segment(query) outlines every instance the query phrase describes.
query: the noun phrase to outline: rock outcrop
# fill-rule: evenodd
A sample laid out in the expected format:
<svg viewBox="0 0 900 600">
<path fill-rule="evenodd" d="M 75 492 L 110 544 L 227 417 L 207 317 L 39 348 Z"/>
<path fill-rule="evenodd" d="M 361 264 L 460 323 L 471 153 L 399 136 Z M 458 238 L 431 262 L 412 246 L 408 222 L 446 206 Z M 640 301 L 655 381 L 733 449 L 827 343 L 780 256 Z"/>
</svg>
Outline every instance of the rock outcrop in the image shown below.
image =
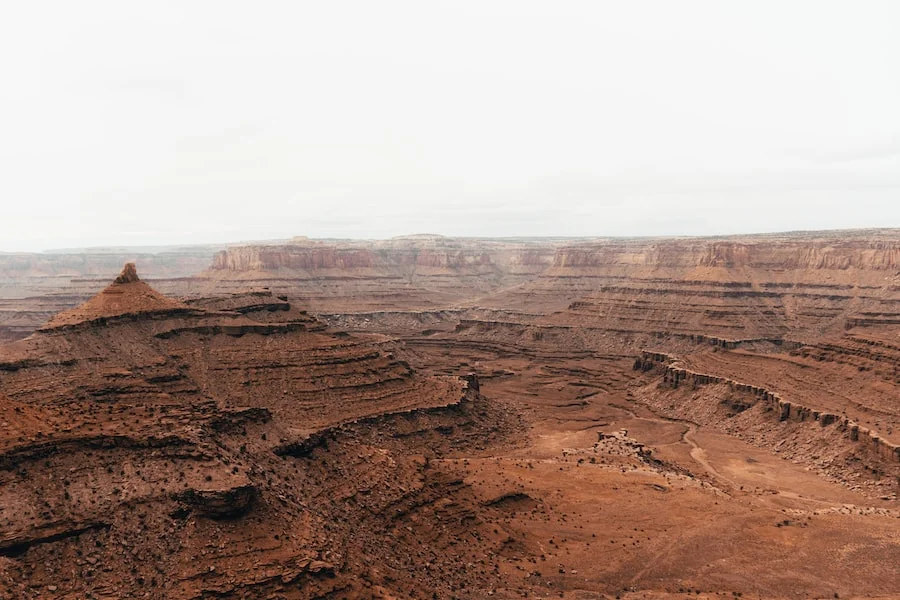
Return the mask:
<svg viewBox="0 0 900 600">
<path fill-rule="evenodd" d="M 888 566 L 900 560 L 897 513 L 900 356 L 895 231 L 669 240 L 474 240 L 421 236 L 380 241 L 294 241 L 231 248 L 198 278 L 141 280 L 130 266 L 107 289 L 66 286 L 68 312 L 54 318 L 47 296 L 32 301 L 31 318 L 51 321 L 29 337 L 0 347 L 0 598 L 142 597 L 184 599 L 439 598 L 705 595 L 785 597 L 888 597 L 900 584 Z"/>
<path fill-rule="evenodd" d="M 119 597 L 203 598 L 210 595 L 311 597 L 352 591 L 360 598 L 371 581 L 409 593 L 427 573 L 403 579 L 379 574 L 390 562 L 417 551 L 382 528 L 400 508 L 471 493 L 413 457 L 505 436 L 507 415 L 484 405 L 474 379 L 420 375 L 398 356 L 398 345 L 384 336 L 333 332 L 286 299 L 261 290 L 230 297 L 196 298 L 186 302 L 166 297 L 142 281 L 129 263 L 113 283 L 82 305 L 55 318 L 32 336 L 0 349 L 0 559 L 12 561 L 0 571 L 0 597 L 32 597 L 28 589 L 53 590 L 52 597 L 93 597 L 114 589 Z M 296 452 L 281 451 L 295 439 L 328 439 L 312 465 L 299 470 Z M 431 579 L 434 589 L 452 585 L 453 578 Z M 452 552 L 432 564 L 461 559 Z"/>
<path fill-rule="evenodd" d="M 190 313 L 191 309 L 186 304 L 162 295 L 154 290 L 139 278 L 134 263 L 127 263 L 121 272 L 110 285 L 88 301 L 77 307 L 59 314 L 51 319 L 44 329 L 49 330 L 65 327 L 70 327 L 101 320 L 152 315 L 175 315 L 181 313 Z"/>
<path fill-rule="evenodd" d="M 814 423 L 823 428 L 833 425 L 845 432 L 847 440 L 861 443 L 865 450 L 884 460 L 900 465 L 900 445 L 886 439 L 876 431 L 863 427 L 845 415 L 832 413 L 784 399 L 780 394 L 760 386 L 736 381 L 728 378 L 706 373 L 699 373 L 680 366 L 676 357 L 656 352 L 644 352 L 633 367 L 644 372 L 658 368 L 662 373 L 662 381 L 675 389 L 684 386 L 724 385 L 735 392 L 752 396 L 755 402 L 762 402 L 766 411 L 777 415 L 778 421 L 791 421 L 803 423 Z M 900 468 L 890 467 L 894 470 L 900 475 Z"/>
<path fill-rule="evenodd" d="M 819 270 L 894 272 L 900 270 L 900 247 L 895 230 L 878 230 L 870 232 L 798 235 L 739 236 L 729 239 L 714 238 L 673 240 L 668 239 L 615 241 L 567 246 L 557 249 L 552 265 L 557 268 L 597 268 L 638 267 L 680 269 L 736 269 L 778 271 L 785 273 L 793 271 L 801 277 L 815 277 L 814 272 Z"/>
</svg>

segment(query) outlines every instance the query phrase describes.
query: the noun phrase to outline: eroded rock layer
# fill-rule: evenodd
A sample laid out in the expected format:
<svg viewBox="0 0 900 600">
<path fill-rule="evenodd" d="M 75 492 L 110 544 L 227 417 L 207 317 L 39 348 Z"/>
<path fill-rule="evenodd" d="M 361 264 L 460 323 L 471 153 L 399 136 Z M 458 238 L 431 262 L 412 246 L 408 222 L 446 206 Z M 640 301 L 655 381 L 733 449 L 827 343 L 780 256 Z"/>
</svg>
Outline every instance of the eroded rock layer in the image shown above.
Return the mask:
<svg viewBox="0 0 900 600">
<path fill-rule="evenodd" d="M 297 241 L 228 248 L 198 278 L 153 282 L 154 296 L 128 272 L 87 304 L 52 319 L 34 335 L 0 350 L 0 418 L 5 426 L 0 457 L 0 597 L 299 598 L 451 598 L 892 597 L 900 587 L 900 455 L 900 328 L 896 230 L 703 239 L 583 240 L 458 240 L 423 235 L 383 242 Z"/>
<path fill-rule="evenodd" d="M 374 334 L 335 334 L 285 300 L 264 292 L 184 303 L 160 295 L 138 279 L 131 264 L 117 280 L 92 300 L 53 320 L 35 335 L 0 350 L 0 419 L 3 425 L 0 449 L 0 597 L 26 598 L 39 596 L 192 598 L 219 597 L 317 597 L 341 591 L 409 587 L 408 575 L 401 584 L 394 575 L 401 552 L 387 547 L 400 541 L 385 527 L 403 511 L 420 511 L 443 497 L 469 493 L 459 479 L 429 466 L 429 458 L 448 448 L 440 431 L 460 429 L 452 443 L 459 447 L 503 438 L 510 425 L 502 414 L 483 406 L 474 379 L 422 376 L 394 354 L 388 339 Z M 451 569 L 453 552 L 433 559 L 434 568 Z M 420 439 L 411 455 L 402 444 L 405 435 Z M 410 534 L 406 553 L 425 552 Z M 417 526 L 435 528 L 437 537 L 451 535 L 426 519 Z M 435 586 L 451 585 L 455 579 L 449 575 Z M 309 447 L 303 452 L 283 449 Z"/>
<path fill-rule="evenodd" d="M 78 249 L 33 253 L 0 253 L 0 342 L 22 339 L 60 312 L 77 306 L 91 298 L 108 283 L 122 267 L 123 262 L 134 261 L 143 275 L 152 279 L 155 286 L 165 292 L 188 293 L 192 285 L 184 280 L 208 267 L 219 246 L 191 246 L 185 247 Z"/>
</svg>

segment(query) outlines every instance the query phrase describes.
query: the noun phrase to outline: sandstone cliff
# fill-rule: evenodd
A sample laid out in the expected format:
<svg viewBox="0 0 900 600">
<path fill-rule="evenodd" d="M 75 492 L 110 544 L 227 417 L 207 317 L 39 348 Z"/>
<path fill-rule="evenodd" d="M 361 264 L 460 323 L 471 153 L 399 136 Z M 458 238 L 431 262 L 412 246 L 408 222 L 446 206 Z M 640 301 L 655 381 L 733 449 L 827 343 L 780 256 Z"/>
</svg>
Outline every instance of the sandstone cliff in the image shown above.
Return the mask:
<svg viewBox="0 0 900 600">
<path fill-rule="evenodd" d="M 817 271 L 837 271 L 836 277 L 844 279 L 875 279 L 897 274 L 900 269 L 900 233 L 893 230 L 881 230 L 871 237 L 859 237 L 855 235 L 763 236 L 721 239 L 665 239 L 615 240 L 592 244 L 568 245 L 557 250 L 553 263 L 554 269 L 586 269 L 620 271 L 628 267 L 640 271 L 656 269 L 675 269 L 681 272 L 706 273 L 706 278 L 721 276 L 727 269 L 751 274 L 755 271 L 766 271 L 765 277 L 777 279 L 792 275 L 815 279 Z"/>
</svg>

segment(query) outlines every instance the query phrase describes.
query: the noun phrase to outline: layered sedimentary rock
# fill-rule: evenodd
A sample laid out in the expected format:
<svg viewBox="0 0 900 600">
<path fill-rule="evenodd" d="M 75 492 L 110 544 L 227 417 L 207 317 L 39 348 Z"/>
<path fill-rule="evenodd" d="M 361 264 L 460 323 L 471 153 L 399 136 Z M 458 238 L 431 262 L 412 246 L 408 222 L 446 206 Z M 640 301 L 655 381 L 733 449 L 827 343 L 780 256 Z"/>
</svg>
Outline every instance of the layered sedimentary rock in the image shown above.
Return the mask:
<svg viewBox="0 0 900 600">
<path fill-rule="evenodd" d="M 219 246 L 192 246 L 188 247 L 120 248 L 55 251 L 40 253 L 0 253 L 0 342 L 24 338 L 59 312 L 76 306 L 92 297 L 112 279 L 125 261 L 134 261 L 144 276 L 149 276 L 155 284 L 166 291 L 182 294 L 190 292 L 192 286 L 183 280 L 207 268 Z"/>
<path fill-rule="evenodd" d="M 554 245 L 551 241 L 533 240 L 529 241 L 474 239 L 458 239 L 424 235 L 403 237 L 382 241 L 352 241 L 334 242 L 299 239 L 287 244 L 234 246 L 215 255 L 210 270 L 211 275 L 218 271 L 250 274 L 263 272 L 270 275 L 279 272 L 300 277 L 314 278 L 343 273 L 350 276 L 357 270 L 370 270 L 374 273 L 415 275 L 429 272 L 463 274 L 467 271 L 488 272 L 509 270 L 528 271 L 540 270 L 551 264 Z"/>
<path fill-rule="evenodd" d="M 553 267 L 559 269 L 630 267 L 665 268 L 693 270 L 714 269 L 733 269 L 766 270 L 776 277 L 786 276 L 816 278 L 816 271 L 881 271 L 896 272 L 900 267 L 900 243 L 896 239 L 896 230 L 874 230 L 847 233 L 837 232 L 833 233 L 736 237 L 730 238 L 634 240 L 566 246 L 559 249 L 554 258 Z"/>
<path fill-rule="evenodd" d="M 900 244 L 896 229 L 696 239 L 597 240 L 557 246 L 550 266 L 521 283 L 462 303 L 453 311 L 389 311 L 328 315 L 329 320 L 351 328 L 404 332 L 412 347 L 459 345 L 473 352 L 492 351 L 548 358 L 566 355 L 576 358 L 619 353 L 637 354 L 648 349 L 676 354 L 686 367 L 714 381 L 739 381 L 769 391 L 805 414 L 839 415 L 847 439 L 854 424 L 871 432 L 885 458 L 892 459 L 900 418 L 896 401 L 900 372 L 897 337 L 900 332 L 900 270 L 897 260 Z"/>
<path fill-rule="evenodd" d="M 377 265 L 385 275 L 411 255 L 409 248 L 467 248 L 468 255 L 487 257 L 473 262 L 491 267 L 505 285 L 473 290 L 461 269 L 444 277 L 454 283 L 453 295 L 440 297 L 411 283 L 404 292 L 394 292 L 390 279 L 365 279 L 368 297 L 386 301 L 393 292 L 404 297 L 390 309 L 370 310 L 365 301 L 348 308 L 343 299 L 319 296 L 315 308 L 343 326 L 404 334 L 416 344 L 466 343 L 548 355 L 569 352 L 639 352 L 652 347 L 677 353 L 689 367 L 714 376 L 761 385 L 766 382 L 798 404 L 828 413 L 844 413 L 865 427 L 882 429 L 881 437 L 893 443 L 899 415 L 893 400 L 900 375 L 896 341 L 900 328 L 900 233 L 896 229 L 711 238 L 550 241 L 529 256 L 529 243 L 472 242 L 433 238 L 394 241 L 380 254 L 367 246 L 368 265 Z M 540 266 L 526 275 L 509 276 L 510 264 L 520 262 Z M 291 251 L 302 255 L 316 250 L 316 245 L 303 242 Z M 506 254 L 506 263 L 499 259 L 501 247 Z"/>
<path fill-rule="evenodd" d="M 558 320 L 576 324 L 616 323 L 624 330 L 700 334 L 728 339 L 799 339 L 841 334 L 844 329 L 896 324 L 900 310 L 900 280 L 896 261 L 900 248 L 895 231 L 881 231 L 851 235 L 763 236 L 717 240 L 640 240 L 571 246 L 557 249 L 553 266 L 517 293 L 567 298 L 566 314 Z M 499 300 L 514 303 L 514 295 Z"/>
<path fill-rule="evenodd" d="M 899 588 L 900 528 L 897 446 L 899 361 L 897 230 L 702 239 L 582 240 L 465 240 L 420 236 L 381 242 L 304 240 L 229 248 L 195 279 L 152 281 L 153 294 L 129 272 L 85 305 L 54 318 L 33 336 L 0 351 L 0 420 L 6 428 L 0 459 L 0 584 L 15 597 L 71 597 L 284 598 L 670 597 L 674 596 L 847 597 L 889 596 Z"/>
<path fill-rule="evenodd" d="M 841 437 L 851 442 L 859 442 L 859 451 L 872 454 L 876 459 L 885 459 L 887 469 L 893 474 L 900 475 L 900 461 L 900 445 L 874 430 L 860 425 L 854 418 L 871 417 L 872 413 L 889 416 L 882 422 L 893 439 L 893 424 L 896 420 L 893 394 L 880 396 L 880 404 L 876 399 L 879 395 L 876 390 L 863 388 L 860 381 L 853 384 L 855 396 L 879 407 L 873 408 L 847 398 L 834 398 L 836 389 L 817 390 L 809 382 L 804 386 L 793 390 L 796 399 L 792 401 L 772 389 L 780 386 L 777 379 L 768 388 L 761 384 L 757 385 L 685 368 L 676 357 L 656 352 L 643 352 L 641 358 L 635 362 L 634 369 L 645 372 L 656 369 L 662 370 L 662 380 L 674 389 L 684 385 L 695 389 L 699 386 L 716 385 L 727 386 L 729 392 L 749 396 L 749 402 L 739 402 L 730 406 L 740 412 L 760 403 L 763 411 L 771 413 L 781 422 L 787 421 L 814 424 L 824 428 L 834 424 L 839 431 L 847 433 Z M 746 372 L 751 379 L 773 381 L 758 369 Z M 836 413 L 802 404 L 800 398 L 810 398 L 814 404 L 829 406 Z M 697 363 L 697 356 L 691 356 L 691 363 Z M 724 356 L 721 361 L 728 362 L 730 357 Z M 866 418 L 866 423 L 872 422 Z"/>
<path fill-rule="evenodd" d="M 520 283 L 550 266 L 557 240 L 504 240 L 447 238 L 440 236 L 409 236 L 381 241 L 314 241 L 299 239 L 289 244 L 236 246 L 219 253 L 202 276 L 208 290 L 236 290 L 248 284 L 265 285 L 280 292 L 298 296 L 313 310 L 329 311 L 337 309 L 357 311 L 382 309 L 443 307 L 474 297 L 482 296 L 502 287 Z"/>
<path fill-rule="evenodd" d="M 391 342 L 382 336 L 336 334 L 287 301 L 263 290 L 232 297 L 178 301 L 152 290 L 129 264 L 114 282 L 86 303 L 55 318 L 29 338 L 0 348 L 0 557 L 0 597 L 129 597 L 202 598 L 216 596 L 307 598 L 371 587 L 400 590 L 417 584 L 388 563 L 416 549 L 388 550 L 397 541 L 365 517 L 428 501 L 428 494 L 467 494 L 465 487 L 426 467 L 425 454 L 434 454 L 444 443 L 440 428 L 467 427 L 454 443 L 464 445 L 468 436 L 483 441 L 502 435 L 504 418 L 481 407 L 475 380 L 422 376 L 394 354 Z M 322 441 L 312 451 L 326 456 L 310 467 L 280 449 L 312 438 Z M 363 443 L 358 437 L 418 435 L 417 456 L 404 455 L 402 442 Z M 431 563 L 449 565 L 451 553 Z"/>
</svg>

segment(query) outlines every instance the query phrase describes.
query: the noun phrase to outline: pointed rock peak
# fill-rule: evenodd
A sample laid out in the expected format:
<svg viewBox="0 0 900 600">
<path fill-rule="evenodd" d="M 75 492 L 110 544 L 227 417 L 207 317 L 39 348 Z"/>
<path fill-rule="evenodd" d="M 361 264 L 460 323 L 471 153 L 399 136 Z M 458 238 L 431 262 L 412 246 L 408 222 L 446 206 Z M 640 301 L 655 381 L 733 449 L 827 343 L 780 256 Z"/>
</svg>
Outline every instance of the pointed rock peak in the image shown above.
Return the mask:
<svg viewBox="0 0 900 600">
<path fill-rule="evenodd" d="M 131 262 L 127 262 L 124 266 L 121 272 L 113 282 L 117 284 L 121 284 L 134 283 L 140 281 L 140 279 L 137 274 L 135 263 Z"/>
<path fill-rule="evenodd" d="M 122 271 L 111 284 L 82 305 L 56 315 L 42 329 L 49 329 L 126 315 L 134 316 L 152 313 L 156 314 L 177 311 L 189 311 L 190 307 L 179 301 L 159 293 L 138 277 L 134 263 L 126 263 Z"/>
</svg>

